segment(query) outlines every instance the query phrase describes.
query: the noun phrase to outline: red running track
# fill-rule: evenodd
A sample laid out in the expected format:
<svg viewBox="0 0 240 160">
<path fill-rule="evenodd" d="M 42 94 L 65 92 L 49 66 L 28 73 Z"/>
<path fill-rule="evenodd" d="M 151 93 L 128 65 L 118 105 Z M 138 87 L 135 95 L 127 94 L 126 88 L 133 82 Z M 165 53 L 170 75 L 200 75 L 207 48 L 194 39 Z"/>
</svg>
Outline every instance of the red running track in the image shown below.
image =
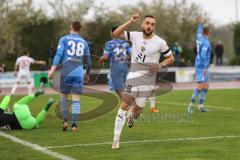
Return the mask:
<svg viewBox="0 0 240 160">
<path fill-rule="evenodd" d="M 211 82 L 209 85 L 211 90 L 212 89 L 240 89 L 240 81 L 232 81 L 230 82 Z M 191 90 L 195 88 L 196 84 L 194 83 L 171 83 L 172 86 L 173 84 L 173 90 Z M 97 89 L 95 90 L 108 91 L 108 86 L 106 85 L 92 85 L 86 87 Z M 27 94 L 27 88 L 19 87 L 16 91 L 15 95 L 20 95 Z M 1 88 L 1 91 L 0 95 L 5 95 L 10 94 L 11 90 L 11 88 Z M 50 88 L 46 88 L 45 94 L 56 94 L 59 93 Z M 38 89 L 34 88 L 33 87 L 33 92 L 34 92 Z"/>
</svg>

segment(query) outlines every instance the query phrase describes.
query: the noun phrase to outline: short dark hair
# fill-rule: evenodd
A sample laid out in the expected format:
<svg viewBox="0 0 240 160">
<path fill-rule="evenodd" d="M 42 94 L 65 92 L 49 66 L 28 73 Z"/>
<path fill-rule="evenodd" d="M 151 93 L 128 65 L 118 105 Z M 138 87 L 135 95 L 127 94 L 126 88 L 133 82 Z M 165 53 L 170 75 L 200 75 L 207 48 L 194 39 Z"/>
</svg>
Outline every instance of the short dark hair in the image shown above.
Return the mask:
<svg viewBox="0 0 240 160">
<path fill-rule="evenodd" d="M 149 14 L 150 15 L 146 15 L 145 14 L 144 19 L 147 18 L 151 18 L 155 19 L 154 16 Z"/>
<path fill-rule="evenodd" d="M 26 55 L 29 56 L 30 55 L 30 51 L 29 50 L 25 50 L 27 51 L 24 51 L 22 55 Z"/>
<path fill-rule="evenodd" d="M 71 25 L 73 30 L 77 32 L 80 32 L 81 28 L 82 27 L 80 22 L 78 21 L 74 21 L 74 23 L 73 21 Z"/>
<path fill-rule="evenodd" d="M 204 35 L 209 34 L 210 30 L 210 25 L 208 24 L 204 24 L 203 27 L 203 34 L 206 34 Z"/>
<path fill-rule="evenodd" d="M 113 33 L 119 26 L 112 26 L 111 32 Z"/>
</svg>

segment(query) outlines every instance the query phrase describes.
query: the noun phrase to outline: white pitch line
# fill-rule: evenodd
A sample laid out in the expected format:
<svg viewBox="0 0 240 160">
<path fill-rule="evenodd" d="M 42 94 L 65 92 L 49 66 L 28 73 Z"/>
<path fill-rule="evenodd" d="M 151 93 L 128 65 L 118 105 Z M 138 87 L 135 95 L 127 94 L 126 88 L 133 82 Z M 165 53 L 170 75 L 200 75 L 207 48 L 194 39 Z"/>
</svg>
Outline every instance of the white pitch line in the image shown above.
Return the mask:
<svg viewBox="0 0 240 160">
<path fill-rule="evenodd" d="M 27 141 L 23 140 L 11 135 L 1 132 L 0 131 L 0 136 L 10 140 L 16 143 L 18 143 L 22 145 L 38 151 L 55 158 L 63 160 L 74 160 L 73 158 L 60 154 L 56 152 L 54 152 L 48 149 L 36 144 L 31 143 Z"/>
<path fill-rule="evenodd" d="M 219 109 L 228 110 L 236 111 L 240 111 L 239 109 L 237 109 L 229 107 L 215 106 L 210 105 L 206 105 L 206 107 Z M 167 104 L 174 105 L 184 106 L 188 107 L 189 104 L 185 103 L 172 102 L 164 101 L 158 101 L 157 103 Z"/>
<path fill-rule="evenodd" d="M 240 136 L 240 135 L 229 135 L 227 136 L 222 136 L 206 137 L 190 137 L 184 138 L 168 139 L 163 139 L 147 140 L 131 141 L 120 142 L 121 144 L 125 144 L 140 143 L 144 143 L 157 142 L 161 142 L 178 141 L 195 140 L 202 140 L 213 139 L 217 139 L 234 138 L 239 138 Z M 54 146 L 44 147 L 48 149 L 58 148 L 62 148 L 79 147 L 94 146 L 105 145 L 109 145 L 113 143 L 111 142 L 103 142 L 101 143 L 94 143 L 82 144 L 68 145 L 58 146 Z"/>
</svg>

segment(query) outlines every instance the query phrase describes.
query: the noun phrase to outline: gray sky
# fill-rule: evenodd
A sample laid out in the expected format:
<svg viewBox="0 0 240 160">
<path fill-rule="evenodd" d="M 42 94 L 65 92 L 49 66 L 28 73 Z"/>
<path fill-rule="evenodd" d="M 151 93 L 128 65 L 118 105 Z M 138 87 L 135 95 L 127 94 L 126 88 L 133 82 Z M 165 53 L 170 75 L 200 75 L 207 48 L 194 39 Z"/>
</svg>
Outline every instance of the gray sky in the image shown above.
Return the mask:
<svg viewBox="0 0 240 160">
<path fill-rule="evenodd" d="M 188 3 L 194 2 L 202 7 L 203 11 L 207 12 L 210 17 L 212 21 L 218 25 L 226 24 L 231 23 L 236 21 L 235 2 L 237 0 L 187 0 Z M 129 4 L 133 5 L 140 1 L 141 0 L 96 0 L 96 4 L 104 3 L 108 6 L 111 7 L 116 8 L 121 5 L 125 4 Z M 175 1 L 173 0 L 165 0 L 167 2 Z M 240 9 L 240 0 L 239 0 L 238 6 Z M 149 2 L 152 0 L 144 0 Z"/>
<path fill-rule="evenodd" d="M 217 25 L 221 25 L 231 23 L 236 21 L 235 2 L 238 1 L 239 1 L 238 6 L 239 9 L 240 7 L 240 0 L 186 0 L 188 3 L 195 2 L 195 3 L 200 5 L 204 12 L 205 10 L 210 17 L 212 22 L 213 22 Z M 133 5 L 137 4 L 140 0 L 95 0 L 95 3 L 101 5 L 99 4 L 103 3 L 107 6 L 113 9 L 116 9 L 118 6 L 123 5 Z M 42 1 L 37 0 L 33 0 L 37 5 L 39 4 L 43 4 Z M 169 3 L 173 2 L 175 0 L 163 0 Z M 65 0 L 69 3 L 70 2 L 78 1 L 76 0 Z M 145 0 L 145 2 L 147 2 L 151 3 L 151 0 Z M 178 1 L 180 0 L 176 0 Z"/>
<path fill-rule="evenodd" d="M 204 11 L 206 11 L 209 15 L 213 21 L 214 22 L 219 25 L 221 24 L 225 24 L 234 22 L 236 21 L 235 2 L 237 0 L 188 0 L 186 1 L 193 2 L 194 2 L 200 5 Z M 238 5 L 238 9 L 240 6 L 240 4 L 239 4 Z M 239 2 L 240 3 L 240 0 Z"/>
</svg>

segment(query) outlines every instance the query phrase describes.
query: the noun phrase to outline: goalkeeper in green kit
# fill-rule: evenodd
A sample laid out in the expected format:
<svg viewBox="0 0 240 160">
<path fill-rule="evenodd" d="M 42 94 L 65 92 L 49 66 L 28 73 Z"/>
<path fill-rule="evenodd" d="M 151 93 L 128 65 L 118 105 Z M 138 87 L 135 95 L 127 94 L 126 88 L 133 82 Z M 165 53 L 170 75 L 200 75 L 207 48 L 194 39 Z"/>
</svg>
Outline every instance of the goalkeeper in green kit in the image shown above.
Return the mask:
<svg viewBox="0 0 240 160">
<path fill-rule="evenodd" d="M 28 106 L 29 103 L 37 97 L 42 94 L 44 94 L 44 87 L 40 88 L 36 93 L 30 94 L 22 98 L 13 105 L 13 113 L 5 113 L 3 112 L 7 109 L 11 99 L 10 95 L 5 96 L 0 105 L 0 128 L 3 129 L 7 130 L 22 129 L 31 129 L 38 128 L 45 118 L 49 109 L 54 102 L 55 101 L 51 98 L 50 98 L 44 108 L 40 111 L 36 117 L 36 118 L 32 116 Z"/>
</svg>

